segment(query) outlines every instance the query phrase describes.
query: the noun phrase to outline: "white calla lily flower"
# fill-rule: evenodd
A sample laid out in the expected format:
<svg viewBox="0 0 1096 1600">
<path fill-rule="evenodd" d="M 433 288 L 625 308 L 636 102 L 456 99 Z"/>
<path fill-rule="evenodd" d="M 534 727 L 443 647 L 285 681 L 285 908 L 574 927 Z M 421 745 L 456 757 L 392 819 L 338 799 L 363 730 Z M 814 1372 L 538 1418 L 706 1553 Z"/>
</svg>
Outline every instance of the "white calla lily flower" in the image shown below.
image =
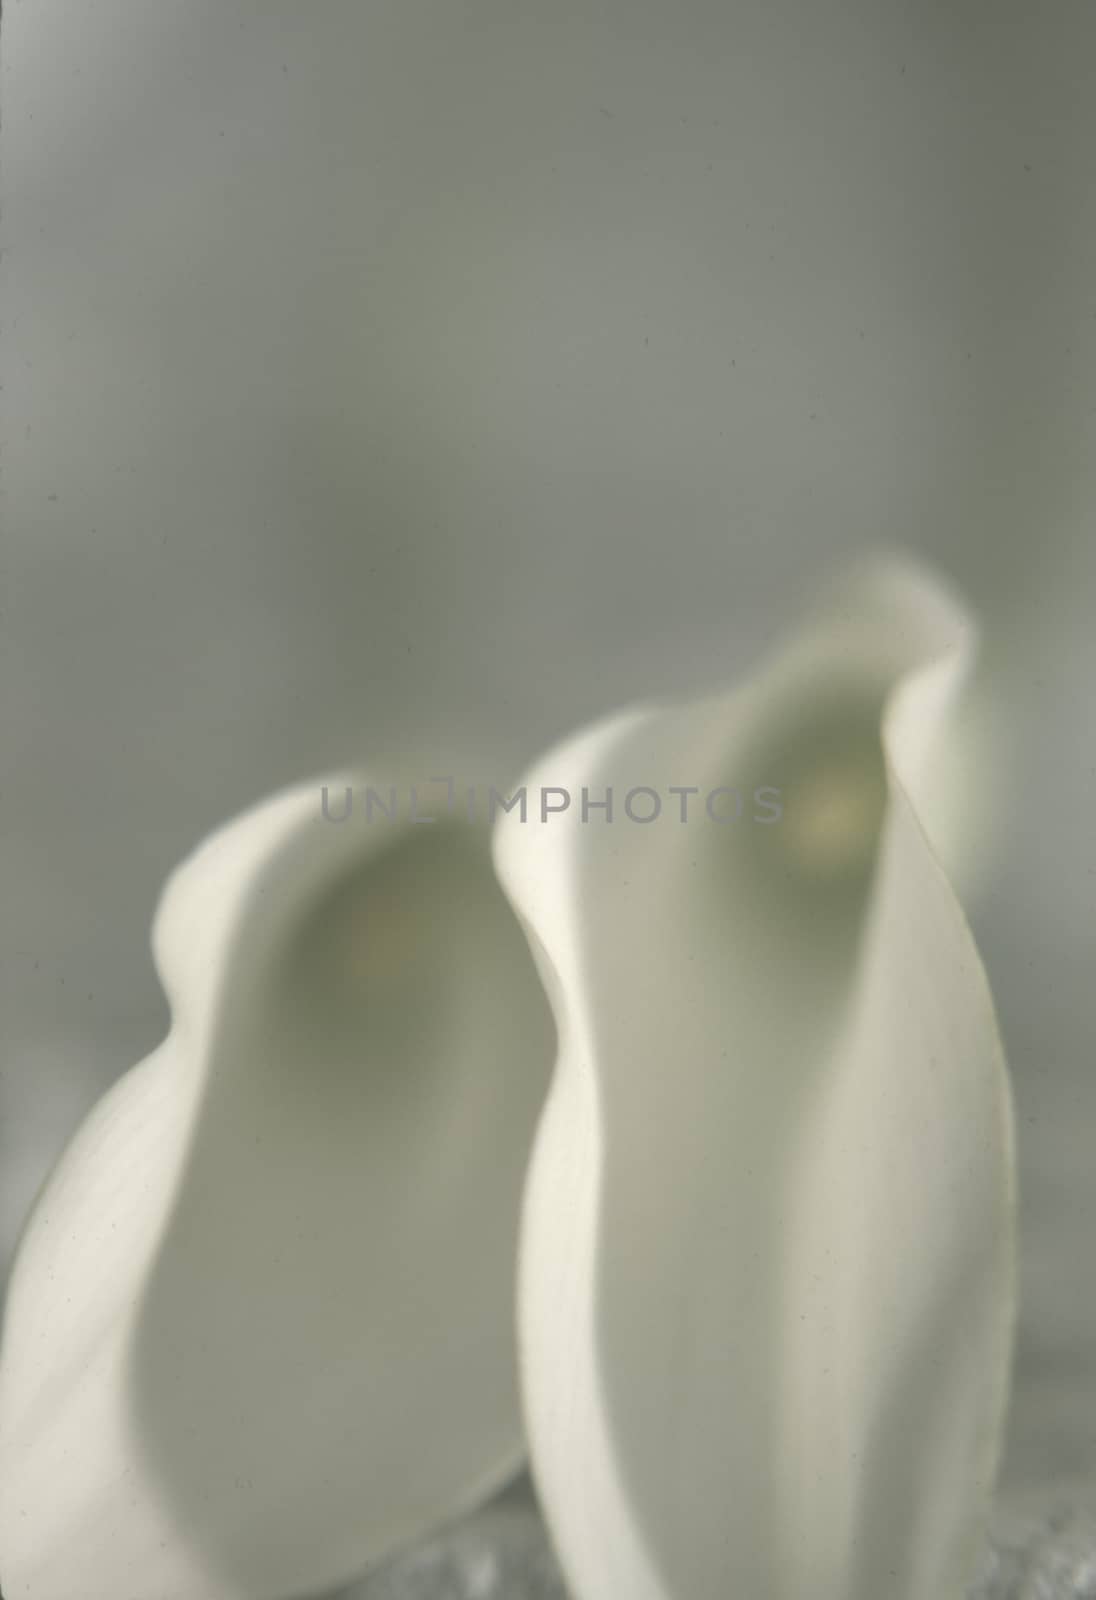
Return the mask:
<svg viewBox="0 0 1096 1600">
<path fill-rule="evenodd" d="M 507 816 L 495 838 L 498 871 L 527 927 L 556 1011 L 560 1056 L 533 1155 L 525 1208 L 519 1300 L 524 1395 L 533 1472 L 576 1600 L 955 1600 L 970 1579 L 994 1475 L 1006 1396 L 1014 1296 L 1011 1110 L 1001 1048 L 979 956 L 925 827 L 946 826 L 933 793 L 933 739 L 972 653 L 973 629 L 957 605 L 928 578 L 888 562 L 861 574 L 742 690 L 719 697 L 616 716 L 550 753 L 526 780 L 530 794 L 550 787 L 570 795 L 544 818 Z M 733 789 L 748 797 L 736 821 Z"/>
<path fill-rule="evenodd" d="M 164 1045 L 116 1084 L 81 1128 L 38 1202 L 11 1278 L 0 1367 L 0 1572 L 8 1600 L 217 1600 L 309 1594 L 354 1575 L 378 1556 L 509 1476 L 522 1450 L 511 1336 L 519 1187 L 551 1060 L 551 1020 L 520 930 L 492 874 L 485 828 L 323 819 L 319 783 L 278 796 L 211 837 L 171 878 L 155 926 L 155 952 L 174 1018 Z M 343 813 L 341 781 L 332 788 L 330 817 Z"/>
<path fill-rule="evenodd" d="M 994 1474 L 1005 1399 L 1013 1304 L 1012 1125 L 1001 1050 L 977 953 L 927 834 L 948 835 L 933 741 L 971 655 L 971 625 L 930 580 L 890 564 L 859 577 L 742 691 L 689 705 L 624 713 L 545 757 L 496 832 L 497 870 L 530 935 L 556 1013 L 561 1053 L 528 1178 L 518 1300 L 529 1446 L 548 1516 L 576 1600 L 706 1600 L 734 1592 L 783 1600 L 951 1600 L 969 1578 Z M 461 825 L 333 824 L 317 785 L 279 796 L 213 836 L 177 873 L 164 896 L 154 943 L 174 1022 L 163 1047 L 116 1085 L 76 1137 L 35 1210 L 11 1283 L 0 1366 L 0 1550 L 8 1600 L 274 1600 L 341 1582 L 507 1476 L 522 1452 L 510 1339 L 518 1196 L 550 1058 L 551 1024 L 516 922 L 491 874 L 481 832 Z"/>
</svg>

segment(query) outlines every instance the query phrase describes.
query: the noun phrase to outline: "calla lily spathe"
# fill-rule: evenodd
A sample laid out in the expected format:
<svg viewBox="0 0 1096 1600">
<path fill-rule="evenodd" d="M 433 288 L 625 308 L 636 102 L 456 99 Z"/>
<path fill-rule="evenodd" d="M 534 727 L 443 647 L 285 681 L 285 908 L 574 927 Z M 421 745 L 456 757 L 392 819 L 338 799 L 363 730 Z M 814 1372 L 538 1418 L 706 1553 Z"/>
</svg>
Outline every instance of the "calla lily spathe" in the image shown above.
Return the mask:
<svg viewBox="0 0 1096 1600">
<path fill-rule="evenodd" d="M 741 690 L 723 696 L 616 716 L 550 753 L 526 780 L 621 797 L 632 787 L 778 785 L 785 809 L 777 826 L 713 826 L 702 810 L 683 824 L 676 809 L 644 828 L 570 813 L 523 825 L 507 817 L 495 837 L 498 871 L 531 934 L 561 1035 L 556 1075 L 535 1146 L 525 1206 L 519 1295 L 524 1400 L 534 1475 L 575 1600 L 957 1600 L 970 1580 L 994 1474 L 1006 1393 L 1014 1289 L 1011 1109 L 994 1013 L 975 945 L 924 828 L 935 737 L 971 655 L 973 628 L 953 600 L 920 574 L 887 562 L 862 572 Z"/>
<path fill-rule="evenodd" d="M 7 1600 L 201 1600 L 299 1595 L 330 1587 L 510 1475 L 522 1451 L 511 1338 L 519 1185 L 551 1058 L 551 1020 L 519 929 L 492 875 L 484 829 L 323 821 L 319 782 L 276 797 L 214 835 L 173 876 L 162 899 L 153 943 L 174 1019 L 164 1045 L 116 1084 L 78 1133 L 35 1208 L 11 1281 L 0 1369 L 0 1571 Z"/>
</svg>

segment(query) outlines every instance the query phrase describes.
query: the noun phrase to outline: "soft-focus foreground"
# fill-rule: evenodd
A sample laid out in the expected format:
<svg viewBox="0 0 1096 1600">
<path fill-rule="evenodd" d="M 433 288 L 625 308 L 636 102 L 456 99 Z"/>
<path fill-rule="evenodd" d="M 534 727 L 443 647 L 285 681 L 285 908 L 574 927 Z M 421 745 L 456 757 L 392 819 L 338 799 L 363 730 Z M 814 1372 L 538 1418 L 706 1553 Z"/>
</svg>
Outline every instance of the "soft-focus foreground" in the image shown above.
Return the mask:
<svg viewBox="0 0 1096 1600">
<path fill-rule="evenodd" d="M 8 1600 L 224 1600 L 228 1596 L 297 1596 L 348 1579 L 420 1531 L 474 1503 L 513 1474 L 522 1449 L 511 1336 L 517 1206 L 526 1156 L 550 1061 L 550 1020 L 519 930 L 493 878 L 483 829 L 324 822 L 318 782 L 275 797 L 213 835 L 171 878 L 156 919 L 154 947 L 174 1020 L 163 1046 L 116 1084 L 76 1135 L 36 1207 L 12 1277 L 0 1357 L 0 1573 Z"/>
</svg>

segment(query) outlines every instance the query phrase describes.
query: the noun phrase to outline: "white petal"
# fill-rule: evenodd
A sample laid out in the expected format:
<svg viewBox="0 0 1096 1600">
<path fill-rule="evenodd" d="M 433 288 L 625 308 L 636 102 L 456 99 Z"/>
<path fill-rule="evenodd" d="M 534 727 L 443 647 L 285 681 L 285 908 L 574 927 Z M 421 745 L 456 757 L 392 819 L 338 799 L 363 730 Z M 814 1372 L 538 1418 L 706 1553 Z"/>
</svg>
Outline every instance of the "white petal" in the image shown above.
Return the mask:
<svg viewBox="0 0 1096 1600">
<path fill-rule="evenodd" d="M 495 840 L 499 873 L 532 934 L 561 1030 L 558 1067 L 535 1147 L 525 1208 L 520 1295 L 522 1366 L 532 1463 L 562 1560 L 578 1600 L 940 1600 L 960 1594 L 990 1490 L 1005 1398 L 1013 1296 L 1010 1104 L 990 998 L 966 923 L 917 818 L 917 794 L 932 775 L 931 739 L 972 646 L 970 624 L 930 582 L 892 563 L 863 573 L 741 692 L 684 706 L 640 711 L 604 724 L 546 757 L 526 783 L 570 788 L 572 809 L 543 823 L 506 817 Z M 781 788 L 781 821 L 712 824 L 702 794 L 733 784 Z M 620 812 L 627 789 L 698 785 L 687 824 L 672 797 L 656 823 L 636 826 Z M 595 798 L 614 786 L 614 822 L 580 819 L 582 786 Z"/>
<path fill-rule="evenodd" d="M 12 1279 L 0 1365 L 0 1574 L 8 1600 L 194 1600 L 299 1594 L 333 1584 L 507 1475 L 521 1451 L 511 1332 L 517 1205 L 526 1156 L 551 1061 L 551 1021 L 520 931 L 493 878 L 484 835 L 461 825 L 323 820 L 319 784 L 283 794 L 214 835 L 170 880 L 155 926 L 155 952 L 174 1016 L 163 1047 L 117 1083 L 78 1133 L 36 1208 Z M 332 785 L 330 814 L 342 814 L 342 784 L 350 778 Z"/>
</svg>

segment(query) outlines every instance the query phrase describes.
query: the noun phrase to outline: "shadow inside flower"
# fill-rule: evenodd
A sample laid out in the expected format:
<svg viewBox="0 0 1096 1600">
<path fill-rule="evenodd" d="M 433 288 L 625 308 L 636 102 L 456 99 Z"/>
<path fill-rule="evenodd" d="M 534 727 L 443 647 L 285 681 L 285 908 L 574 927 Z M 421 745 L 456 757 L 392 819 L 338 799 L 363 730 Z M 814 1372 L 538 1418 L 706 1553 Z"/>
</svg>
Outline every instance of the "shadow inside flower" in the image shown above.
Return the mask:
<svg viewBox="0 0 1096 1600">
<path fill-rule="evenodd" d="M 252 1593 L 287 1594 L 363 1566 L 369 1554 L 469 1500 L 511 1469 L 519 1451 L 510 1308 L 521 1180 L 551 1056 L 552 1022 L 515 920 L 493 878 L 483 835 L 462 825 L 335 830 L 311 818 L 272 856 L 247 895 L 204 1048 L 205 1082 L 175 1203 L 138 1318 L 133 1402 L 140 1438 L 177 1518 L 217 1570 Z M 198 1028 L 183 1003 L 176 1023 L 183 1041 Z"/>
</svg>

